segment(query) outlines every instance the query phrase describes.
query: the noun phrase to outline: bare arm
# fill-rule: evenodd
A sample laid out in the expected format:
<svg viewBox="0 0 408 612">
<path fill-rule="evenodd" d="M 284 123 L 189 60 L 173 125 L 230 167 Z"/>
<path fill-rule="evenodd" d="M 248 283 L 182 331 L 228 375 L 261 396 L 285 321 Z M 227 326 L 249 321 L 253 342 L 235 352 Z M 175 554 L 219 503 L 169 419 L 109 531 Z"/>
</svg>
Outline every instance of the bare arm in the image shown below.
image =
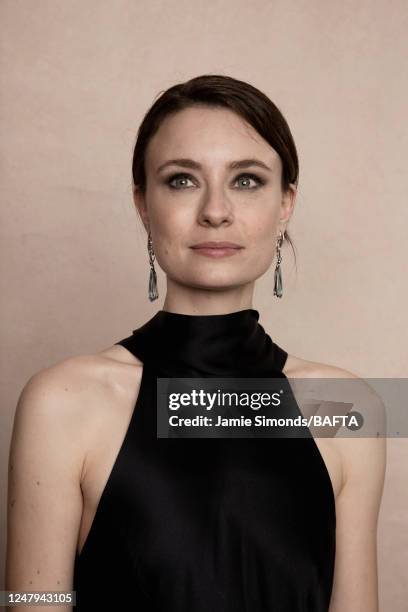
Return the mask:
<svg viewBox="0 0 408 612">
<path fill-rule="evenodd" d="M 330 612 L 379 612 L 378 593 L 377 546 L 377 525 L 385 475 L 386 461 L 385 412 L 380 405 L 374 405 L 371 412 L 374 411 L 382 436 L 377 438 L 349 437 L 336 440 L 342 453 L 345 483 L 336 503 L 337 524 L 335 573 Z"/>
<path fill-rule="evenodd" d="M 73 574 L 73 565 L 82 510 L 82 496 L 80 486 L 83 457 L 83 435 L 79 426 L 79 406 L 69 382 L 72 363 L 68 360 L 34 375 L 25 386 L 17 404 L 9 456 L 7 526 L 6 590 L 44 590 L 72 590 Z M 23 612 L 46 610 L 50 612 L 64 612 L 71 610 L 72 606 L 11 606 L 10 610 Z"/>
</svg>

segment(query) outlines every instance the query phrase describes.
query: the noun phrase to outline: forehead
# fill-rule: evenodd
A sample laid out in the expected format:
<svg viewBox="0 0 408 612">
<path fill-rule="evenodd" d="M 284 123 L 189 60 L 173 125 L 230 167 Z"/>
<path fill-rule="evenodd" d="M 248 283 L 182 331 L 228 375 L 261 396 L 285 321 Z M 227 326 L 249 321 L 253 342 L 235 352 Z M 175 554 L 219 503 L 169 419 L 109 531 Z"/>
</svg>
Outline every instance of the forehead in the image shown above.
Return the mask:
<svg viewBox="0 0 408 612">
<path fill-rule="evenodd" d="M 146 153 L 146 166 L 152 165 L 156 167 L 171 157 L 190 157 L 204 164 L 223 163 L 242 157 L 250 157 L 255 156 L 261 159 L 270 167 L 279 166 L 279 155 L 259 133 L 239 115 L 228 109 L 213 107 L 193 106 L 166 117 L 155 134 L 150 141 Z"/>
</svg>

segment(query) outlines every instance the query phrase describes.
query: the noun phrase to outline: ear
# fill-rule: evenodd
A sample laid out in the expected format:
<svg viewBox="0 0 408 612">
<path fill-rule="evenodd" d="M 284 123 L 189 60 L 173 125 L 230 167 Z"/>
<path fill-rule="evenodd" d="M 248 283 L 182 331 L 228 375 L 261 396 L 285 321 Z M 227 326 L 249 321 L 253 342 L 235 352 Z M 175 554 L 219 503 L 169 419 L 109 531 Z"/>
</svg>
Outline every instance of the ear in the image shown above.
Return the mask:
<svg viewBox="0 0 408 612">
<path fill-rule="evenodd" d="M 133 188 L 133 201 L 145 227 L 146 231 L 148 231 L 150 226 L 149 217 L 147 210 L 146 200 L 145 195 L 136 184 Z"/>
<path fill-rule="evenodd" d="M 135 206 L 138 212 L 147 231 L 150 224 L 148 214 L 147 207 L 144 194 L 138 186 L 134 186 L 133 191 L 133 198 Z"/>
<path fill-rule="evenodd" d="M 282 231 L 283 233 L 292 215 L 294 210 L 296 197 L 297 193 L 297 188 L 295 184 L 291 183 L 287 191 L 283 193 L 280 216 L 280 221 L 282 225 Z"/>
</svg>

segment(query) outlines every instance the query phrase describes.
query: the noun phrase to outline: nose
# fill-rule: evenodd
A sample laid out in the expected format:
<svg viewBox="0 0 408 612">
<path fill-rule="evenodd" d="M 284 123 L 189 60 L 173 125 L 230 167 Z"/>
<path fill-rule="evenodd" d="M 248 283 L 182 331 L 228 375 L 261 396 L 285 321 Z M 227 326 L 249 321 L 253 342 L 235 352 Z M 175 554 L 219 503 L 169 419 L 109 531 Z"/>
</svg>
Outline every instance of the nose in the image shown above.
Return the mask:
<svg viewBox="0 0 408 612">
<path fill-rule="evenodd" d="M 230 224 L 233 219 L 233 213 L 232 206 L 221 187 L 209 189 L 203 196 L 203 200 L 201 204 L 198 216 L 198 220 L 200 224 L 207 225 L 217 226 L 225 223 Z"/>
</svg>

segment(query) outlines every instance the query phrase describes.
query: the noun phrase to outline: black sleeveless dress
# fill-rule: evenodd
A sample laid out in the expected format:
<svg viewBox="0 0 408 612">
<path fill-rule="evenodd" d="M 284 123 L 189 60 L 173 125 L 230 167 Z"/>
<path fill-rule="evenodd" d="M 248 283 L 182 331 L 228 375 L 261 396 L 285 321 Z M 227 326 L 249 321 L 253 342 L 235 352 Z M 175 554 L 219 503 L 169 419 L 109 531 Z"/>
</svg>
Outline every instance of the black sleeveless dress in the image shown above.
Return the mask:
<svg viewBox="0 0 408 612">
<path fill-rule="evenodd" d="M 78 610 L 85 612 L 97 610 L 154 612 L 328 612 L 334 572 L 336 519 L 334 493 L 327 468 L 312 436 L 293 439 L 221 439 L 157 439 L 156 377 L 278 377 L 287 380 L 282 371 L 288 354 L 274 342 L 259 323 L 259 311 L 247 309 L 222 315 L 187 315 L 161 310 L 129 337 L 118 342 L 144 363 L 138 398 L 125 436 L 99 502 L 94 520 L 80 555 L 75 557 L 74 580 Z"/>
</svg>

